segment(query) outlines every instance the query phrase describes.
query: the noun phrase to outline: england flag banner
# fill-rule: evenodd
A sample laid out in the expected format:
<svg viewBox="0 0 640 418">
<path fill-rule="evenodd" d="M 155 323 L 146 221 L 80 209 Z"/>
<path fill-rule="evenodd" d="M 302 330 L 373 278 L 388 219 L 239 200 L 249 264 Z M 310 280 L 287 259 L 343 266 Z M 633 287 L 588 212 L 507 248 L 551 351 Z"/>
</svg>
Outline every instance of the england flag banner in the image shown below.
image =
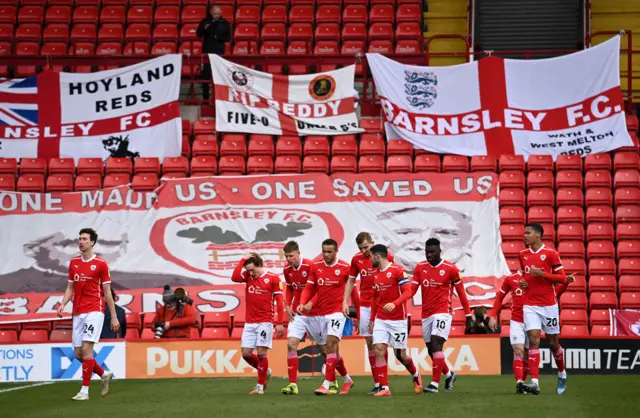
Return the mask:
<svg viewBox="0 0 640 418">
<path fill-rule="evenodd" d="M 626 127 L 619 73 L 619 54 L 620 40 L 617 36 L 602 44 L 576 53 L 555 58 L 535 60 L 504 59 L 492 56 L 470 63 L 447 67 L 420 67 L 401 64 L 379 54 L 366 54 L 380 98 L 385 120 L 385 128 L 388 140 L 401 139 L 411 142 L 415 147 L 435 152 L 472 156 L 485 155 L 496 157 L 503 154 L 518 154 L 526 156 L 534 154 L 567 155 L 587 155 L 634 145 Z"/>
<path fill-rule="evenodd" d="M 424 242 L 430 238 L 438 238 L 442 244 L 444 258 L 457 265 L 462 273 L 468 298 L 473 306 L 492 306 L 502 277 L 510 271 L 502 252 L 499 228 L 498 179 L 495 173 L 380 173 L 328 175 L 318 173 L 271 176 L 207 177 L 164 180 L 154 192 L 133 191 L 129 186 L 83 192 L 39 194 L 0 191 L 0 229 L 7 238 L 0 242 L 0 322 L 53 319 L 67 283 L 69 260 L 78 254 L 77 237 L 81 228 L 92 227 L 99 233 L 95 251 L 108 262 L 120 305 L 133 312 L 155 312 L 165 284 L 175 287 L 185 286 L 199 312 L 244 312 L 245 286 L 231 282 L 232 272 L 246 252 L 258 252 L 271 271 L 279 275 L 288 264 L 282 248 L 290 240 L 298 241 L 303 257 L 313 260 L 322 260 L 321 242 L 330 237 L 339 242 L 339 258 L 348 261 L 359 251 L 354 238 L 360 231 L 372 231 L 376 242 L 387 245 L 398 263 L 411 274 L 415 266 L 424 259 Z M 422 297 L 419 292 L 413 297 L 412 312 L 419 312 Z M 461 308 L 456 297 L 454 309 Z"/>
<path fill-rule="evenodd" d="M 180 85 L 181 55 L 171 54 L 122 68 L 86 74 L 45 71 L 32 78 L 0 80 L 0 157 L 27 158 L 65 158 L 154 157 L 162 158 L 180 156 L 182 143 L 180 110 L 178 102 Z"/>
<path fill-rule="evenodd" d="M 217 55 L 209 54 L 215 91 L 216 121 L 216 130 L 220 132 L 236 132 L 261 134 L 302 136 L 309 135 L 337 135 L 364 132 L 359 127 L 355 106 L 356 91 L 354 87 L 355 64 L 334 71 L 305 75 L 276 75 L 251 69 L 226 60 Z"/>
</svg>

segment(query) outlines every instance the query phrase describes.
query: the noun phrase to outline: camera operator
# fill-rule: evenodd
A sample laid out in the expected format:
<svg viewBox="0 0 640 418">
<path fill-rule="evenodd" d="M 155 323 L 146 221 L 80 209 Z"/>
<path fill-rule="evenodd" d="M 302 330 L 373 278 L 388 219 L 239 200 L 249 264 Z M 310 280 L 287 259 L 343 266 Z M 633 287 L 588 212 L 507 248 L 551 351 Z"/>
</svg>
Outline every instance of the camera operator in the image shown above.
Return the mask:
<svg viewBox="0 0 640 418">
<path fill-rule="evenodd" d="M 494 330 L 489 327 L 489 323 L 490 319 L 487 315 L 487 307 L 477 307 L 474 311 L 475 319 L 475 323 L 472 325 L 467 327 L 465 331 L 466 334 L 485 334 L 500 333 L 500 328 Z"/>
<path fill-rule="evenodd" d="M 193 301 L 188 296 L 183 288 L 178 288 L 173 292 L 168 284 L 164 286 L 163 299 L 164 306 L 159 306 L 151 326 L 155 333 L 155 338 L 190 338 L 190 328 L 198 323 L 196 310 L 192 305 Z"/>
</svg>

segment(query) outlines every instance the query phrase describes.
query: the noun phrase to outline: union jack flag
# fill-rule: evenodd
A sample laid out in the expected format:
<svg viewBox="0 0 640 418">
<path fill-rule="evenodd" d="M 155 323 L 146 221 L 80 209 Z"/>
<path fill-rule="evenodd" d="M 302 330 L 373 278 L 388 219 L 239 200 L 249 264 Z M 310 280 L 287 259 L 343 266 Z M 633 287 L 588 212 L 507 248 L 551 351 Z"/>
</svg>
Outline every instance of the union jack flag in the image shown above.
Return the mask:
<svg viewBox="0 0 640 418">
<path fill-rule="evenodd" d="M 23 79 L 12 79 L 0 78 L 0 126 L 38 126 L 38 118 L 37 77 L 30 77 Z"/>
</svg>

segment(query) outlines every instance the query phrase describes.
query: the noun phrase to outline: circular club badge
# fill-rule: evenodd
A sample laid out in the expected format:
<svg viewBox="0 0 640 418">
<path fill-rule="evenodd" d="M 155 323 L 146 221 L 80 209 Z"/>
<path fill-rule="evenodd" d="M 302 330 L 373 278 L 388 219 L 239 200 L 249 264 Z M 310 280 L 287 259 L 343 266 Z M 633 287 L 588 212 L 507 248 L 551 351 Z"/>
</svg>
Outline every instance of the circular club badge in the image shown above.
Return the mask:
<svg viewBox="0 0 640 418">
<path fill-rule="evenodd" d="M 309 87 L 309 92 L 310 96 L 319 101 L 325 101 L 330 99 L 333 95 L 335 91 L 336 87 L 336 82 L 334 78 L 330 76 L 326 75 L 321 75 L 316 77 L 310 82 Z"/>
<path fill-rule="evenodd" d="M 229 81 L 233 87 L 239 90 L 244 91 L 251 89 L 253 82 L 253 77 L 249 74 L 246 73 L 237 67 L 233 66 L 227 70 L 227 76 Z"/>
</svg>

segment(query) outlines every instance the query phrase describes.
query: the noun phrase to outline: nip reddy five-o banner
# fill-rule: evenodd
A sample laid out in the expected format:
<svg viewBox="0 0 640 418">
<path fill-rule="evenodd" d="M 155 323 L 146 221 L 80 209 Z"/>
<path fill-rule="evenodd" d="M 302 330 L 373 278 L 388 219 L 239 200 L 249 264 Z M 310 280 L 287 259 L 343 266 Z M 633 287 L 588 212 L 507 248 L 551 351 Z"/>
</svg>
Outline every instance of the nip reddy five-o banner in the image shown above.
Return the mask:
<svg viewBox="0 0 640 418">
<path fill-rule="evenodd" d="M 222 132 L 242 132 L 262 134 L 303 136 L 308 135 L 336 135 L 362 132 L 359 126 L 355 109 L 355 97 L 357 93 L 354 88 L 355 64 L 334 71 L 305 75 L 275 75 L 250 69 L 210 54 L 213 80 L 215 88 L 216 110 L 216 130 Z"/>
<path fill-rule="evenodd" d="M 300 175 L 193 178 L 166 181 L 153 193 L 135 192 L 126 186 L 90 192 L 41 194 L 0 192 L 0 228 L 7 239 L 0 240 L 0 317 L 3 321 L 52 317 L 65 289 L 69 258 L 77 254 L 77 233 L 83 227 L 94 227 L 100 236 L 95 251 L 108 261 L 121 305 L 134 312 L 154 312 L 164 284 L 187 286 L 199 312 L 233 311 L 244 308 L 244 286 L 231 284 L 231 271 L 244 254 L 254 250 L 262 255 L 268 268 L 279 274 L 286 263 L 282 249 L 287 240 L 296 239 L 305 258 L 321 259 L 321 241 L 332 236 L 340 245 L 339 257 L 348 262 L 357 251 L 355 236 L 362 231 L 372 231 L 377 242 L 386 244 L 409 273 L 424 256 L 424 241 L 432 236 L 441 239 L 444 257 L 461 267 L 469 297 L 475 305 L 492 305 L 499 278 L 509 272 L 500 245 L 496 175 L 469 174 L 403 174 L 376 175 Z M 415 307 L 421 304 L 419 292 L 413 301 Z"/>
<path fill-rule="evenodd" d="M 471 63 L 447 67 L 420 67 L 401 64 L 378 54 L 367 54 L 386 119 L 385 127 L 388 140 L 406 139 L 417 147 L 440 153 L 498 156 L 502 154 L 550 154 L 555 157 L 562 154 L 587 155 L 633 145 L 626 127 L 619 73 L 619 36 L 581 52 L 550 59 L 530 60 L 504 59 L 492 56 Z"/>
<path fill-rule="evenodd" d="M 92 157 L 105 159 L 109 157 L 168 157 L 179 156 L 181 152 L 181 122 L 178 102 L 180 82 L 181 55 L 171 54 L 123 68 L 87 74 L 77 73 L 61 73 L 46 71 L 34 77 L 24 79 L 6 80 L 0 83 L 0 157 L 23 158 L 71 158 Z"/>
</svg>

